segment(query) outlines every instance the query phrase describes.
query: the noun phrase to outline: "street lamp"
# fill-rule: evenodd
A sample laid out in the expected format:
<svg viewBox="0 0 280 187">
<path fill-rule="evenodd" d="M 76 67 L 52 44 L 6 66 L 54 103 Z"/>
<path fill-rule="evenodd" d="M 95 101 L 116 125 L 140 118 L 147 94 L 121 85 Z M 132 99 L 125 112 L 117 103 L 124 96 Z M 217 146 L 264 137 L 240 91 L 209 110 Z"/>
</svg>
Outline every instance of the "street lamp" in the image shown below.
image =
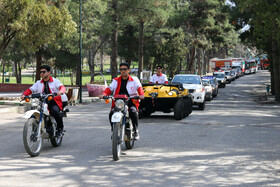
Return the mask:
<svg viewBox="0 0 280 187">
<path fill-rule="evenodd" d="M 80 98 L 80 103 L 82 103 L 82 0 L 80 0 L 79 3 L 80 3 L 79 6 L 79 23 L 80 21 L 79 27 L 80 37 L 79 35 L 80 40 L 79 38 L 80 42 L 79 46 L 80 60 L 80 86 L 79 84 L 80 88 L 79 90 Z"/>
</svg>

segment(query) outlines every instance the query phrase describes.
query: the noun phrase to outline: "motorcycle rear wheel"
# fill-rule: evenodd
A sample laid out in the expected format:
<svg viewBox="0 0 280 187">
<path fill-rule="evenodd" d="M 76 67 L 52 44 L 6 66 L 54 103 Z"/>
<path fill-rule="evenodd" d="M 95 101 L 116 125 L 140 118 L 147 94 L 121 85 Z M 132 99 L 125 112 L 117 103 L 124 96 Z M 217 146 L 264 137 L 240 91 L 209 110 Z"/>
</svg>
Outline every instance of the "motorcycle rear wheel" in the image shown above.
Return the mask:
<svg viewBox="0 0 280 187">
<path fill-rule="evenodd" d="M 27 122 L 25 123 L 23 131 L 23 141 L 26 152 L 32 157 L 38 156 L 39 155 L 42 148 L 42 145 L 43 141 L 41 135 L 36 141 L 35 137 L 40 129 L 38 129 L 39 125 L 38 121 L 34 118 L 29 118 Z"/>
<path fill-rule="evenodd" d="M 135 128 L 131 129 L 132 133 L 132 137 L 130 137 L 130 134 L 127 134 L 127 141 L 125 141 L 125 145 L 127 149 L 132 149 L 134 145 L 135 137 L 135 133 L 134 129 Z"/>
<path fill-rule="evenodd" d="M 62 142 L 63 136 L 59 137 L 55 136 L 56 137 L 52 137 L 51 136 L 50 141 L 53 147 L 59 147 L 60 146 Z"/>
<path fill-rule="evenodd" d="M 112 149 L 113 159 L 116 161 L 120 159 L 121 151 L 121 130 L 122 132 L 121 124 L 119 123 L 113 123 L 113 127 L 112 142 Z"/>
</svg>

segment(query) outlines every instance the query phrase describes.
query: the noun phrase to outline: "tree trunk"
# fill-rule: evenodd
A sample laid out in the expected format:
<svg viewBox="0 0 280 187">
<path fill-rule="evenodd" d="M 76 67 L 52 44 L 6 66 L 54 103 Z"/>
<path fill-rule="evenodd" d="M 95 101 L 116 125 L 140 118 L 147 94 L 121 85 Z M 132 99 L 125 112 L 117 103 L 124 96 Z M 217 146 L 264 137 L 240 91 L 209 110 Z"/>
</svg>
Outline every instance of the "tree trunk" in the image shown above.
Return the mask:
<svg viewBox="0 0 280 187">
<path fill-rule="evenodd" d="M 104 60 L 104 51 L 103 44 L 100 49 L 100 71 L 103 75 L 103 68 L 104 64 L 103 66 Z"/>
<path fill-rule="evenodd" d="M 77 62 L 79 62 L 78 64 L 76 68 L 76 85 L 81 85 L 81 77 L 80 72 L 81 74 L 81 68 L 83 67 L 81 67 L 83 64 L 82 65 L 83 59 L 82 60 L 81 65 L 79 64 L 80 62 L 80 56 L 78 56 L 81 54 L 79 54 L 75 56 L 77 57 L 76 58 Z"/>
<path fill-rule="evenodd" d="M 41 79 L 40 76 L 40 69 L 42 62 L 42 56 L 41 49 L 38 49 L 40 50 L 35 53 L 36 59 L 36 78 L 35 83 L 36 81 Z"/>
<path fill-rule="evenodd" d="M 139 52 L 138 50 L 139 57 L 138 72 L 138 78 L 140 78 L 140 75 L 143 70 L 143 50 L 144 46 L 142 45 L 144 45 L 143 38 L 144 26 L 144 22 L 142 21 L 140 21 L 139 26 Z"/>
<path fill-rule="evenodd" d="M 96 46 L 94 43 L 93 45 L 89 50 L 89 55 L 88 59 L 89 57 L 88 62 L 89 68 L 91 77 L 94 75 L 95 71 L 95 55 L 94 55 L 96 51 L 95 52 L 96 48 Z"/>
<path fill-rule="evenodd" d="M 271 77 L 270 75 L 271 81 L 271 92 L 274 96 L 275 95 L 274 84 L 274 76 L 273 61 L 272 54 L 268 53 L 268 59 L 270 63 L 269 69 L 270 73 Z"/>
<path fill-rule="evenodd" d="M 2 74 L 2 83 L 4 83 L 5 71 L 5 66 L 6 62 L 5 64 L 4 60 L 2 60 L 2 67 L 3 65 Z"/>
<path fill-rule="evenodd" d="M 134 38 L 134 27 L 131 25 L 130 24 L 127 28 L 128 33 L 128 37 L 130 38 L 128 45 L 128 49 L 130 49 L 132 51 L 134 48 L 134 42 L 132 38 Z M 130 67 L 131 65 L 132 59 L 132 55 L 129 55 L 126 60 L 129 65 Z"/>
<path fill-rule="evenodd" d="M 202 69 L 201 54 L 201 50 L 199 47 L 197 50 L 197 59 L 198 71 L 198 75 L 202 75 Z"/>
<path fill-rule="evenodd" d="M 203 66 L 205 76 L 207 72 L 208 73 L 209 72 L 208 69 L 208 60 L 209 62 L 208 57 L 208 50 L 207 52 L 204 48 L 203 53 L 203 57 L 204 61 Z"/>
<path fill-rule="evenodd" d="M 194 59 L 195 57 L 196 49 L 194 45 L 193 47 L 190 60 L 187 67 L 187 73 L 189 73 L 193 72 Z"/>
<path fill-rule="evenodd" d="M 118 6 L 118 0 L 113 0 L 112 3 L 112 7 L 114 12 L 112 18 L 114 25 L 113 33 L 111 37 L 112 37 L 111 40 L 112 43 L 110 44 L 112 45 L 111 48 L 112 48 L 111 53 L 111 78 L 113 79 L 117 77 L 117 63 L 118 49 L 118 45 L 117 41 L 118 37 L 118 16 L 117 12 Z"/>
<path fill-rule="evenodd" d="M 274 78 L 274 83 L 275 99 L 276 101 L 280 101 L 280 74 L 279 67 L 280 69 L 279 62 L 280 59 L 278 53 L 280 52 L 278 44 L 277 38 L 273 38 L 276 36 L 273 36 L 272 43 L 272 54 L 273 62 Z"/>
<path fill-rule="evenodd" d="M 20 62 L 14 61 L 14 67 L 16 80 L 17 84 L 20 84 L 21 82 L 21 71 Z"/>
</svg>

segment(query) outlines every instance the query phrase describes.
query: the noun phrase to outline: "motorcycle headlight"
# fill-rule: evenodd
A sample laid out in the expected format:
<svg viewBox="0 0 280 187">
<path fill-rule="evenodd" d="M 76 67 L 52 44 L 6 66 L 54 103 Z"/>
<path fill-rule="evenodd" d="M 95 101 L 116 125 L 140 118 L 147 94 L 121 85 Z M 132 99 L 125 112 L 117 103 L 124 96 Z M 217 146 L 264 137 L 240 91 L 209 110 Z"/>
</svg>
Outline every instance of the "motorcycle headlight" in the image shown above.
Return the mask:
<svg viewBox="0 0 280 187">
<path fill-rule="evenodd" d="M 125 106 L 125 104 L 123 100 L 117 100 L 115 103 L 116 108 L 122 111 L 124 110 Z"/>
<path fill-rule="evenodd" d="M 31 101 L 31 106 L 33 107 L 37 107 L 39 104 L 39 99 L 37 98 L 33 98 Z"/>
</svg>

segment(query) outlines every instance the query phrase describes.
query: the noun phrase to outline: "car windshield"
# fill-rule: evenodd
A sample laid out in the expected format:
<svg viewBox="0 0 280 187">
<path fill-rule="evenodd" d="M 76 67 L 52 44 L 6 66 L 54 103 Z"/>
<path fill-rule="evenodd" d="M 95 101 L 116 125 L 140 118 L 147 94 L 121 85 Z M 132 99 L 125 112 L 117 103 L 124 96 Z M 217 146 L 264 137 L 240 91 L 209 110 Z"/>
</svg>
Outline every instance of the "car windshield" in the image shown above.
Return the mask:
<svg viewBox="0 0 280 187">
<path fill-rule="evenodd" d="M 201 84 L 200 78 L 195 76 L 175 76 L 172 82 L 178 82 L 184 84 Z"/>
<path fill-rule="evenodd" d="M 226 77 L 227 76 L 230 75 L 230 72 L 225 72 Z"/>
<path fill-rule="evenodd" d="M 214 79 L 210 79 L 211 84 L 214 85 L 215 83 Z"/>
<path fill-rule="evenodd" d="M 212 75 L 215 76 L 217 78 L 224 78 L 225 77 L 224 74 L 216 74 Z"/>
<path fill-rule="evenodd" d="M 207 79 L 203 79 L 202 81 L 203 83 L 207 83 L 208 86 L 209 84 L 209 80 Z"/>
</svg>

